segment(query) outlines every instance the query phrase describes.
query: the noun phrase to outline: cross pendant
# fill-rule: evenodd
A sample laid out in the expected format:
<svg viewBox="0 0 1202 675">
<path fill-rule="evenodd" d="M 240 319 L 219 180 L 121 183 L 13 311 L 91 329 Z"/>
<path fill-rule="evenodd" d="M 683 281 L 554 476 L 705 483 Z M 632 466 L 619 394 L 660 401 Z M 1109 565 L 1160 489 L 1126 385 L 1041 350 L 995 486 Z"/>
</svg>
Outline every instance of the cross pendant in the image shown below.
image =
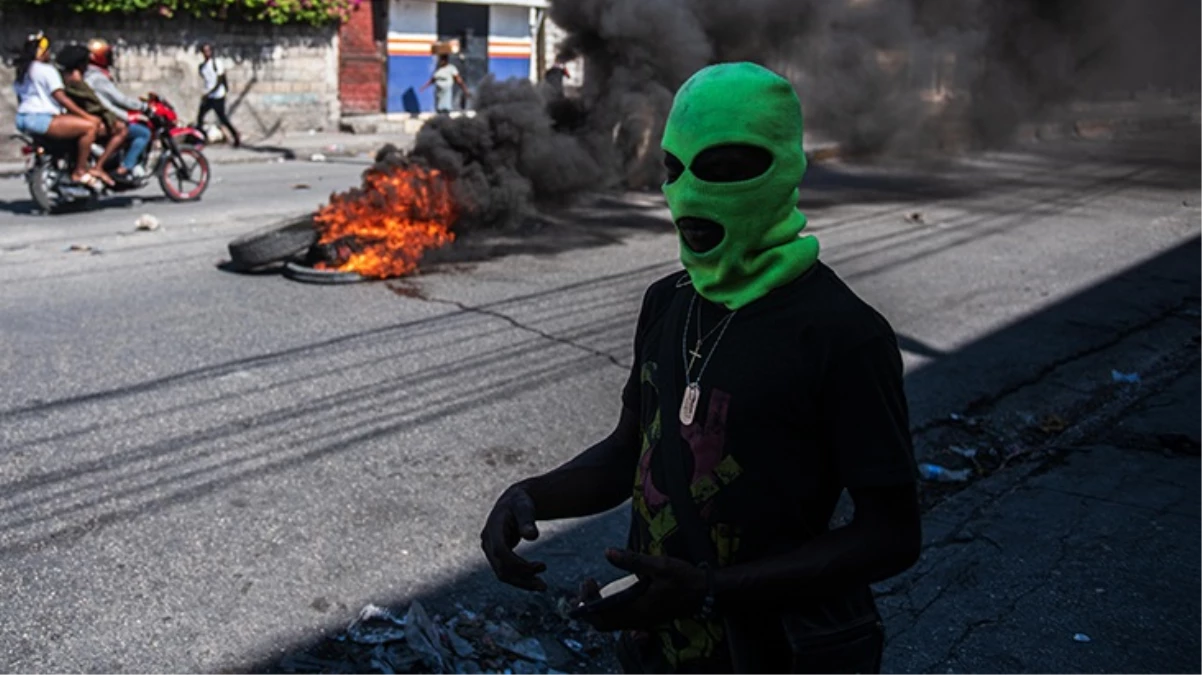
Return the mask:
<svg viewBox="0 0 1202 675">
<path fill-rule="evenodd" d="M 688 366 L 688 371 L 691 372 L 696 360 L 701 356 L 700 352 L 701 344 L 700 339 L 697 343 L 695 348 L 688 353 L 691 355 Z"/>
</svg>

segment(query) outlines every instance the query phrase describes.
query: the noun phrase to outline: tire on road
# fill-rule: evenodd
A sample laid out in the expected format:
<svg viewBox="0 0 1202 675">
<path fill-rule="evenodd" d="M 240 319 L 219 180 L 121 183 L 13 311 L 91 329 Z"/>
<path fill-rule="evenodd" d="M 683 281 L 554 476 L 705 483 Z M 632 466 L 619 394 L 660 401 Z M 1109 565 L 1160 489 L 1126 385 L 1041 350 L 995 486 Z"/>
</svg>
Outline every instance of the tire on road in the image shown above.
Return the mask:
<svg viewBox="0 0 1202 675">
<path fill-rule="evenodd" d="M 285 261 L 304 252 L 318 241 L 319 235 L 315 227 L 311 216 L 306 215 L 288 220 L 244 235 L 230 242 L 228 246 L 233 267 L 237 269 L 249 270 Z"/>
<path fill-rule="evenodd" d="M 355 283 L 366 281 L 366 278 L 354 272 L 345 272 L 334 270 L 323 270 L 292 262 L 288 262 L 283 269 L 284 276 L 295 281 L 320 284 L 340 284 Z"/>
</svg>

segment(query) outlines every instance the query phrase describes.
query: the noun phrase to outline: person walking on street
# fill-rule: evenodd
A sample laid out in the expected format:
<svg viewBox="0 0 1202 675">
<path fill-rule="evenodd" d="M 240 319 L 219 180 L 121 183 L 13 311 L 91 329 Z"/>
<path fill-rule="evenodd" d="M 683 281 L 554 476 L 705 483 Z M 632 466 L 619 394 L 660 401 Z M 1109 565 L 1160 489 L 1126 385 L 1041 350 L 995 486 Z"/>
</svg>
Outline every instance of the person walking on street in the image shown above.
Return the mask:
<svg viewBox="0 0 1202 675">
<path fill-rule="evenodd" d="M 151 131 L 145 124 L 128 124 L 128 113 L 133 111 L 149 113 L 149 105 L 140 99 L 127 95 L 117 87 L 111 74 L 115 59 L 114 51 L 108 42 L 98 37 L 89 41 L 87 47 L 89 62 L 83 78 L 85 83 L 94 93 L 107 110 L 120 119 L 129 138 L 129 145 L 126 150 L 122 163 L 115 171 L 116 178 L 127 181 L 137 169 L 151 139 Z"/>
<path fill-rule="evenodd" d="M 456 66 L 450 63 L 448 54 L 441 54 L 438 58 L 438 65 L 431 77 L 420 89 L 424 91 L 431 86 L 435 86 L 435 111 L 440 114 L 448 114 L 454 109 L 454 86 L 458 85 L 462 93 L 465 103 L 469 97 L 467 86 L 461 77 Z"/>
<path fill-rule="evenodd" d="M 40 32 L 28 37 L 15 61 L 14 90 L 17 96 L 16 127 L 19 132 L 61 141 L 75 141 L 77 146 L 76 161 L 70 177 L 73 181 L 90 189 L 99 189 L 100 178 L 89 167 L 91 148 L 104 126 L 99 118 L 84 111 L 66 94 L 63 80 L 58 70 L 50 62 L 50 40 Z"/>
<path fill-rule="evenodd" d="M 201 99 L 196 124 L 197 128 L 203 129 L 204 122 L 209 111 L 214 112 L 234 148 L 240 147 L 241 143 L 240 135 L 229 119 L 226 108 L 226 98 L 228 91 L 228 84 L 224 68 L 214 56 L 213 45 L 205 43 L 201 47 L 201 52 L 204 59 L 199 68 L 199 73 L 203 81 L 205 92 Z"/>
<path fill-rule="evenodd" d="M 584 579 L 574 616 L 601 631 L 620 631 L 618 655 L 625 673 L 799 672 L 816 673 L 879 672 L 885 634 L 870 586 L 913 566 L 922 547 L 917 484 L 900 352 L 892 326 L 818 259 L 818 241 L 802 232 L 807 219 L 796 207 L 805 166 L 801 106 L 789 80 L 752 63 L 724 63 L 698 70 L 677 93 L 661 139 L 667 178 L 662 188 L 676 227 L 683 269 L 652 284 L 644 296 L 634 338 L 634 361 L 622 394 L 621 415 L 610 435 L 555 470 L 516 483 L 501 493 L 480 533 L 483 551 L 499 580 L 529 590 L 545 590 L 544 563 L 521 558 L 513 548 L 538 536 L 537 521 L 590 516 L 632 500 L 631 527 L 625 549 L 608 549 L 604 558 L 630 577 L 631 588 L 602 602 L 597 582 Z M 850 523 L 829 529 L 837 501 L 845 489 L 855 506 Z"/>
</svg>

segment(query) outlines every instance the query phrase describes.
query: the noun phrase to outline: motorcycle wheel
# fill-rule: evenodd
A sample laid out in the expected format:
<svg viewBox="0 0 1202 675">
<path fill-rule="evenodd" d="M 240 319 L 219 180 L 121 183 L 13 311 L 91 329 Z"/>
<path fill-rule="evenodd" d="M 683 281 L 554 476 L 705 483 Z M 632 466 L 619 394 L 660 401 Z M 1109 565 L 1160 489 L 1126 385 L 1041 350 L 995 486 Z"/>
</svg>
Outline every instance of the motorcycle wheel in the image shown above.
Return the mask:
<svg viewBox="0 0 1202 675">
<path fill-rule="evenodd" d="M 40 162 L 34 166 L 29 175 L 28 181 L 31 195 L 34 201 L 45 214 L 53 214 L 61 209 L 62 203 L 55 189 L 58 178 L 58 171 L 46 163 Z"/>
<path fill-rule="evenodd" d="M 164 157 L 159 170 L 159 184 L 168 198 L 176 202 L 198 201 L 207 188 L 210 180 L 210 172 L 208 160 L 200 150 L 192 148 L 179 148 L 179 159 L 171 156 Z"/>
</svg>

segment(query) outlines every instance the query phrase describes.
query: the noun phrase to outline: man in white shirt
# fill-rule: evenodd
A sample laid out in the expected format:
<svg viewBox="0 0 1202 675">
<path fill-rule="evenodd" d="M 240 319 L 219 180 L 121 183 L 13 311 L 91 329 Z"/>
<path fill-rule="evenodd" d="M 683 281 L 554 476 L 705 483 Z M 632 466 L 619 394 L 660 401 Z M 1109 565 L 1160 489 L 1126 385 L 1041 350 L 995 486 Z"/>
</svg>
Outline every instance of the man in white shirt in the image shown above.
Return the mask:
<svg viewBox="0 0 1202 675">
<path fill-rule="evenodd" d="M 209 111 L 213 111 L 234 147 L 241 147 L 240 136 L 227 115 L 225 101 L 228 90 L 225 70 L 213 55 L 213 48 L 211 44 L 203 44 L 201 50 L 204 60 L 199 67 L 199 73 L 203 81 L 205 92 L 201 100 L 196 124 L 198 128 L 203 128 L 204 121 Z"/>
</svg>

